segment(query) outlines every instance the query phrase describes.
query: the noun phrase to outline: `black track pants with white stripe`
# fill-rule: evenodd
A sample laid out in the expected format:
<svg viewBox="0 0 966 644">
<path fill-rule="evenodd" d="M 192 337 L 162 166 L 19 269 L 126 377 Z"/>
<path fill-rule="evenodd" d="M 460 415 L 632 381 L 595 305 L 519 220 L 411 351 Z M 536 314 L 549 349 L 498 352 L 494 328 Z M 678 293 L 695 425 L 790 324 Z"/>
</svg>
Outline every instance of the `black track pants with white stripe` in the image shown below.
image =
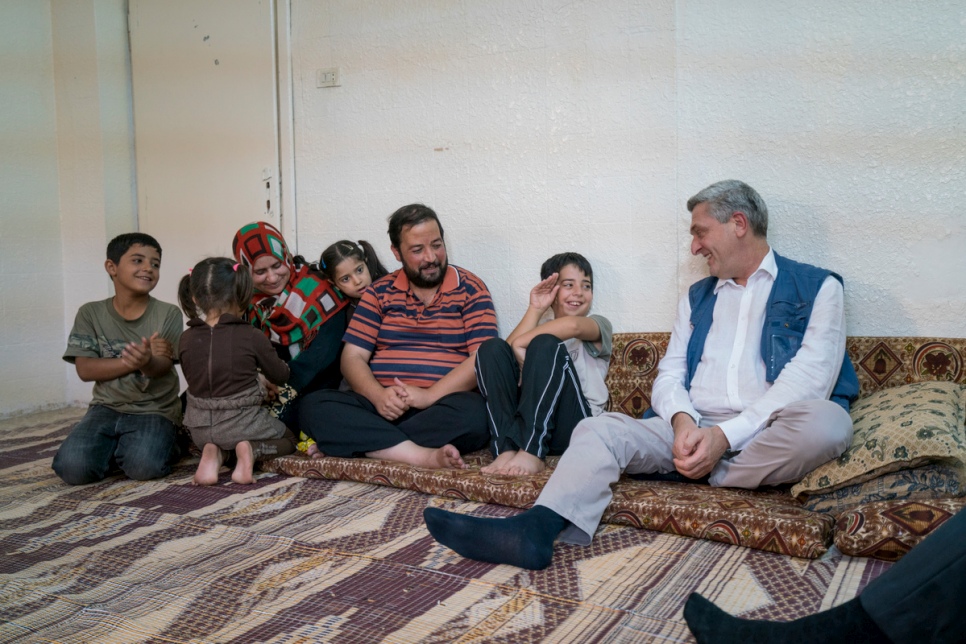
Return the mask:
<svg viewBox="0 0 966 644">
<path fill-rule="evenodd" d="M 552 335 L 542 334 L 533 339 L 527 349 L 521 378 L 521 370 L 510 346 L 503 339 L 491 339 L 481 345 L 476 356 L 476 372 L 479 389 L 486 401 L 491 452 L 496 456 L 504 451 L 521 449 L 542 459 L 549 454 L 561 454 L 569 444 L 572 431 L 579 421 L 591 415 L 590 407 L 582 392 L 580 383 L 564 343 Z"/>
</svg>

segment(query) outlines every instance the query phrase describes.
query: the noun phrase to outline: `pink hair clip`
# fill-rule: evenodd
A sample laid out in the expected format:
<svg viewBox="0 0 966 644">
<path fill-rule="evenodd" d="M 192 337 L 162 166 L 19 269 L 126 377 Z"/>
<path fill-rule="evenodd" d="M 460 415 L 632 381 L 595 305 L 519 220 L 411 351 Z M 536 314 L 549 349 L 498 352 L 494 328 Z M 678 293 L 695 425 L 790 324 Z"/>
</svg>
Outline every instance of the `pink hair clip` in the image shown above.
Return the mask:
<svg viewBox="0 0 966 644">
<path fill-rule="evenodd" d="M 189 276 L 192 273 L 193 269 L 193 268 L 194 267 L 188 269 Z"/>
<path fill-rule="evenodd" d="M 239 263 L 235 263 L 233 266 L 233 271 L 237 272 L 239 265 Z"/>
</svg>

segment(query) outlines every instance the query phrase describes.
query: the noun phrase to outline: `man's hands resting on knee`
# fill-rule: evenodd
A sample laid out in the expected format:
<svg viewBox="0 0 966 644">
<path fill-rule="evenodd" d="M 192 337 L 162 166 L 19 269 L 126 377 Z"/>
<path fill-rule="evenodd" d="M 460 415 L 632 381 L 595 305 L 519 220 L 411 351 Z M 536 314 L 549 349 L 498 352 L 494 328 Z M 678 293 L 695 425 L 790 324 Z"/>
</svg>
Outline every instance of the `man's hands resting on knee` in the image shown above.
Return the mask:
<svg viewBox="0 0 966 644">
<path fill-rule="evenodd" d="M 691 416 L 679 411 L 671 418 L 675 436 L 672 449 L 673 461 L 677 471 L 688 478 L 697 479 L 707 476 L 731 445 L 718 425 L 706 428 L 698 427 Z"/>
<path fill-rule="evenodd" d="M 397 387 L 392 386 L 383 388 L 375 400 L 371 400 L 380 416 L 390 421 L 395 421 L 405 413 L 410 407 L 409 403 L 405 399 L 400 393 Z"/>
</svg>

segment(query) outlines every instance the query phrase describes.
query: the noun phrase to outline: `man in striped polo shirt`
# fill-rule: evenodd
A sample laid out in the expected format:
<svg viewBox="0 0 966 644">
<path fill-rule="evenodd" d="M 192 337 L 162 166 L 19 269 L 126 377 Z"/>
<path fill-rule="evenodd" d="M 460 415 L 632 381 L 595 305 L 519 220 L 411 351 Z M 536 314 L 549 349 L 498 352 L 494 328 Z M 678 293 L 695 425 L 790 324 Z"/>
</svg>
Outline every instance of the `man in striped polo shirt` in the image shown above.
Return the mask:
<svg viewBox="0 0 966 644">
<path fill-rule="evenodd" d="M 364 456 L 394 460 L 431 468 L 465 468 L 460 454 L 483 448 L 488 440 L 485 402 L 476 389 L 474 362 L 476 350 L 483 341 L 497 336 L 495 313 L 488 288 L 476 275 L 448 264 L 442 226 L 433 210 L 419 203 L 399 208 L 388 220 L 392 252 L 404 267 L 374 282 L 363 295 L 346 332 L 340 368 L 352 391 L 319 391 L 307 397 L 300 407 L 301 428 L 315 440 L 324 455 L 344 457 Z"/>
</svg>

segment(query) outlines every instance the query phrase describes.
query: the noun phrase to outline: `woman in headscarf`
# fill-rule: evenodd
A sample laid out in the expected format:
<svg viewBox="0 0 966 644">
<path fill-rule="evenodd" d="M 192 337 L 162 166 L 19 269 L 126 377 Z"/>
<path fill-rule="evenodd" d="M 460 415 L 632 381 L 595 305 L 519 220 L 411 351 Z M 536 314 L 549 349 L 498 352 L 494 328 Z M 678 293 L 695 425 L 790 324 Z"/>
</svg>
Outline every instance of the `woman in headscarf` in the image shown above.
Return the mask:
<svg viewBox="0 0 966 644">
<path fill-rule="evenodd" d="M 281 233 L 268 222 L 255 222 L 241 228 L 234 237 L 232 248 L 235 259 L 251 270 L 255 292 L 245 318 L 269 337 L 280 357 L 289 364 L 291 374 L 287 384 L 297 393 L 296 398 L 284 407 L 280 419 L 298 434 L 298 400 L 306 394 L 319 389 L 338 388 L 342 379 L 339 360 L 342 346 L 342 337 L 347 325 L 346 309 L 348 302 L 327 280 L 310 269 L 301 257 L 293 257 Z"/>
</svg>

